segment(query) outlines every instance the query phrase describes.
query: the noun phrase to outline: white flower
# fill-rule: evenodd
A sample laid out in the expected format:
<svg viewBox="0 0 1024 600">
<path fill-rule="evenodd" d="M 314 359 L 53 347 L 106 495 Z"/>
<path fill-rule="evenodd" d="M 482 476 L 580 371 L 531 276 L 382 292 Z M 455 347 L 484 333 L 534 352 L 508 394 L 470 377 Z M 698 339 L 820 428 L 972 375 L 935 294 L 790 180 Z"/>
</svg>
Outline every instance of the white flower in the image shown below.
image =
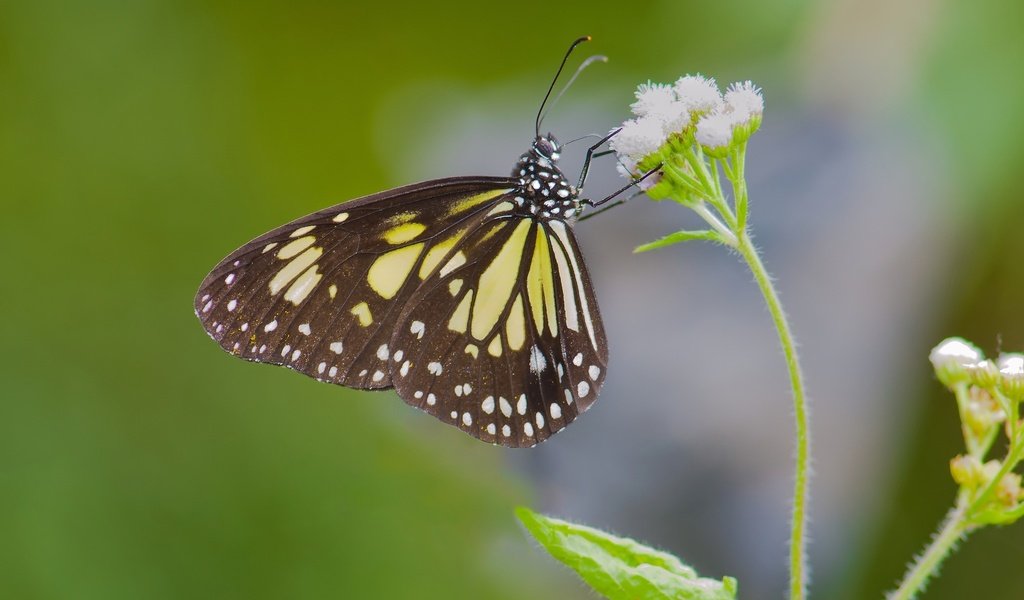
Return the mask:
<svg viewBox="0 0 1024 600">
<path fill-rule="evenodd" d="M 717 111 L 701 118 L 698 122 L 695 137 L 698 143 L 707 148 L 712 149 L 724 148 L 730 145 L 733 139 L 733 128 L 736 123 L 734 112 Z"/>
<path fill-rule="evenodd" d="M 1005 376 L 1024 379 L 1024 355 L 1016 353 L 1006 354 L 1001 355 L 998 361 L 999 371 Z"/>
<path fill-rule="evenodd" d="M 744 115 L 742 120 L 747 121 L 750 116 L 761 115 L 764 109 L 764 100 L 760 89 L 755 86 L 750 80 L 747 81 L 734 83 L 730 85 L 724 96 L 725 103 L 738 115 Z"/>
<path fill-rule="evenodd" d="M 1024 354 L 1016 353 L 1002 354 L 998 361 L 999 372 L 1001 376 L 1000 389 L 1004 394 L 1013 400 L 1018 401 L 1024 400 Z"/>
<path fill-rule="evenodd" d="M 621 157 L 629 158 L 636 163 L 645 157 L 657 151 L 667 139 L 660 120 L 653 117 L 648 116 L 623 122 L 621 131 L 611 139 L 609 146 Z"/>
<path fill-rule="evenodd" d="M 945 340 L 933 349 L 928 357 L 936 369 L 947 365 L 954 364 L 962 366 L 967 366 L 976 364 L 982 357 L 981 351 L 975 346 L 962 338 L 956 337 L 952 337 Z"/>
<path fill-rule="evenodd" d="M 691 114 L 684 103 L 679 101 L 675 101 L 664 107 L 663 112 L 658 115 L 662 122 L 662 130 L 668 135 L 681 132 L 691 124 Z"/>
<path fill-rule="evenodd" d="M 640 117 L 647 116 L 652 114 L 656 115 L 665 114 L 668 106 L 677 100 L 671 86 L 662 84 L 648 82 L 649 83 L 640 84 L 635 92 L 636 100 L 630 107 L 634 115 Z"/>
<path fill-rule="evenodd" d="M 946 339 L 934 348 L 929 355 L 929 359 L 933 365 L 937 377 L 946 386 L 952 388 L 957 384 L 969 380 L 969 370 L 977 368 L 978 363 L 984 359 L 981 351 L 974 345 L 959 337 L 952 337 Z"/>
<path fill-rule="evenodd" d="M 677 98 L 681 102 L 691 111 L 711 112 L 721 107 L 723 100 L 720 92 L 714 79 L 701 76 L 701 74 L 685 76 L 676 81 L 673 87 Z"/>
</svg>

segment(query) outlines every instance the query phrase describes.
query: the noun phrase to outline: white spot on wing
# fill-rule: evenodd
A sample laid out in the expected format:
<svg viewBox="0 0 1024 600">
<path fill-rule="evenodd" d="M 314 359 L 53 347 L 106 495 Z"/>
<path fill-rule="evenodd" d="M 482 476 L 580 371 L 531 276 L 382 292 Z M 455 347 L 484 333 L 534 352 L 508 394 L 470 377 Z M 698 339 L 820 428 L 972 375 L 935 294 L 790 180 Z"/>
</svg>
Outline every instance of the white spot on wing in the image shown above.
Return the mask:
<svg viewBox="0 0 1024 600">
<path fill-rule="evenodd" d="M 574 357 L 572 363 L 577 366 L 581 366 L 583 361 L 583 357 L 582 353 L 577 353 Z"/>
<path fill-rule="evenodd" d="M 435 361 L 436 362 L 430 362 L 427 366 L 428 371 L 433 375 L 438 376 L 443 372 L 443 368 L 440 363 Z"/>
<path fill-rule="evenodd" d="M 464 412 L 462 417 L 462 421 L 464 425 L 468 427 L 472 425 L 472 417 L 468 412 Z"/>
<path fill-rule="evenodd" d="M 549 413 L 552 419 L 560 419 L 562 414 L 560 406 L 556 403 L 551 403 L 549 409 Z"/>
<path fill-rule="evenodd" d="M 482 401 L 481 405 L 481 409 L 487 414 L 493 414 L 495 407 L 495 402 L 493 396 L 488 396 Z"/>
<path fill-rule="evenodd" d="M 332 342 L 329 346 L 330 350 L 336 354 L 341 354 L 343 351 L 343 344 L 340 340 L 335 342 Z"/>
<path fill-rule="evenodd" d="M 236 307 L 237 306 L 237 302 L 235 299 L 231 299 L 227 305 L 227 309 L 229 312 L 233 311 Z"/>
<path fill-rule="evenodd" d="M 533 427 L 531 423 L 528 422 L 523 425 L 523 430 L 526 435 L 526 436 L 531 437 L 534 435 Z"/>
<path fill-rule="evenodd" d="M 508 400 L 503 397 L 499 397 L 499 406 L 502 413 L 506 418 L 510 418 L 512 414 L 512 407 Z"/>
<path fill-rule="evenodd" d="M 425 324 L 420 321 L 413 321 L 410 326 L 410 333 L 417 335 L 418 339 L 422 339 L 425 331 Z"/>
<path fill-rule="evenodd" d="M 379 382 L 384 378 L 384 374 L 382 371 L 378 370 L 373 374 L 372 380 L 375 382 Z"/>
<path fill-rule="evenodd" d="M 527 399 L 525 393 L 520 395 L 517 404 L 517 412 L 521 415 L 525 415 L 527 407 Z"/>
<path fill-rule="evenodd" d="M 530 371 L 536 374 L 541 373 L 547 366 L 545 357 L 537 345 L 531 347 L 529 363 Z"/>
<path fill-rule="evenodd" d="M 582 398 L 583 397 L 587 396 L 590 390 L 590 386 L 588 382 L 584 381 L 580 381 L 578 384 L 577 389 L 578 396 Z"/>
<path fill-rule="evenodd" d="M 389 357 L 389 350 L 387 344 L 382 344 L 378 349 L 376 353 L 377 358 L 382 361 L 386 361 Z"/>
<path fill-rule="evenodd" d="M 596 381 L 600 375 L 601 369 L 595 365 L 591 365 L 588 370 L 588 373 L 591 379 L 592 380 Z"/>
<path fill-rule="evenodd" d="M 274 320 L 264 326 L 264 331 L 266 332 L 270 332 L 274 331 L 277 327 L 278 323 L 276 319 Z"/>
<path fill-rule="evenodd" d="M 299 325 L 298 329 L 300 333 L 307 336 L 311 334 L 311 328 L 309 323 L 304 323 Z"/>
</svg>

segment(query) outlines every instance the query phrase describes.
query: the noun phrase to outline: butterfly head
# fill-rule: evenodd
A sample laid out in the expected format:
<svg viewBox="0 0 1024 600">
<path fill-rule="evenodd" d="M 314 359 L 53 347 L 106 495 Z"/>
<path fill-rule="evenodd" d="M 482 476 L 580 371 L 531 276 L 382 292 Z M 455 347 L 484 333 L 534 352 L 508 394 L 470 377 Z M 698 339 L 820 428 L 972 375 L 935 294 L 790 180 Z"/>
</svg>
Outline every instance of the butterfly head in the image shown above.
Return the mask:
<svg viewBox="0 0 1024 600">
<path fill-rule="evenodd" d="M 559 160 L 561 146 L 552 133 L 537 136 L 532 145 L 533 152 L 541 159 L 546 159 L 553 164 Z"/>
<path fill-rule="evenodd" d="M 519 179 L 520 187 L 516 199 L 520 206 L 539 218 L 548 219 L 573 220 L 580 210 L 577 191 L 567 180 L 556 164 L 560 157 L 561 145 L 551 133 L 537 136 L 528 151 L 521 156 L 513 172 L 513 176 Z"/>
</svg>

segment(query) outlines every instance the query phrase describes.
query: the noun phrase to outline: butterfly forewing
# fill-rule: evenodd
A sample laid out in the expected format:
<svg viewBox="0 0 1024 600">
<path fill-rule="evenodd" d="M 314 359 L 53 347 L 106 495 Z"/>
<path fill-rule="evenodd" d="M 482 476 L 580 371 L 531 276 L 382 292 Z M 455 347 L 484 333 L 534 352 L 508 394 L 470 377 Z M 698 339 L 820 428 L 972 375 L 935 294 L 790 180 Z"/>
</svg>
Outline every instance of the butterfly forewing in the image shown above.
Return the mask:
<svg viewBox="0 0 1024 600">
<path fill-rule="evenodd" d="M 403 307 L 418 286 L 454 254 L 457 245 L 479 227 L 479 223 L 514 185 L 509 179 L 483 177 L 439 180 L 392 190 L 325 209 L 267 233 L 232 253 L 211 271 L 196 294 L 195 310 L 207 331 L 226 350 L 245 359 L 288 366 L 320 380 L 358 388 L 384 388 L 392 386 L 391 367 L 397 358 L 389 343 Z"/>
<path fill-rule="evenodd" d="M 565 427 L 593 402 L 603 382 L 607 360 L 606 342 L 592 287 L 572 232 L 559 220 L 546 222 L 515 214 L 508 202 L 495 205 L 486 219 L 458 244 L 448 263 L 426 280 L 407 302 L 389 346 L 402 357 L 392 363 L 393 384 L 405 401 L 483 440 L 510 446 L 532 446 Z"/>
</svg>

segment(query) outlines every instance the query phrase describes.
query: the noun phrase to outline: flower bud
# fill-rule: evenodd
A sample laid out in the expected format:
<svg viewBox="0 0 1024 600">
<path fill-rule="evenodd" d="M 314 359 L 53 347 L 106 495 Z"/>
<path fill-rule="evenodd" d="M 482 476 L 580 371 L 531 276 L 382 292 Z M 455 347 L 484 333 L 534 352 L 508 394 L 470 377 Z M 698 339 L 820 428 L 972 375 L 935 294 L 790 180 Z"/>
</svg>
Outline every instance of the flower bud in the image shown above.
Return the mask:
<svg viewBox="0 0 1024 600">
<path fill-rule="evenodd" d="M 685 76 L 676 81 L 673 87 L 677 98 L 681 102 L 692 112 L 703 113 L 709 113 L 721 107 L 723 103 L 722 96 L 714 79 L 697 74 Z"/>
<path fill-rule="evenodd" d="M 1006 420 L 1006 414 L 989 392 L 982 388 L 973 385 L 968 391 L 968 400 L 965 415 L 965 423 L 975 437 L 981 438 L 994 426 Z"/>
<path fill-rule="evenodd" d="M 996 496 L 1002 503 L 1009 507 L 1015 506 L 1021 498 L 1021 475 L 1011 472 L 1003 476 L 1003 477 L 997 485 L 995 490 Z"/>
<path fill-rule="evenodd" d="M 1009 353 L 1000 355 L 997 364 L 1000 376 L 999 381 L 999 388 L 1002 393 L 1012 401 L 1017 402 L 1024 401 L 1024 354 L 1016 353 Z"/>
<path fill-rule="evenodd" d="M 976 365 L 983 357 L 981 351 L 974 345 L 959 337 L 951 337 L 943 341 L 931 351 L 929 358 L 932 363 L 937 377 L 943 384 L 952 389 L 955 385 L 968 381 L 967 367 Z"/>
<path fill-rule="evenodd" d="M 976 363 L 965 366 L 969 381 L 973 385 L 988 390 L 992 390 L 998 385 L 1000 378 L 999 370 L 995 363 L 987 358 Z"/>
<path fill-rule="evenodd" d="M 967 456 L 959 455 L 950 460 L 950 470 L 953 480 L 960 486 L 975 489 L 981 485 L 985 480 L 983 471 L 983 467 L 978 459 L 973 456 Z"/>
</svg>

